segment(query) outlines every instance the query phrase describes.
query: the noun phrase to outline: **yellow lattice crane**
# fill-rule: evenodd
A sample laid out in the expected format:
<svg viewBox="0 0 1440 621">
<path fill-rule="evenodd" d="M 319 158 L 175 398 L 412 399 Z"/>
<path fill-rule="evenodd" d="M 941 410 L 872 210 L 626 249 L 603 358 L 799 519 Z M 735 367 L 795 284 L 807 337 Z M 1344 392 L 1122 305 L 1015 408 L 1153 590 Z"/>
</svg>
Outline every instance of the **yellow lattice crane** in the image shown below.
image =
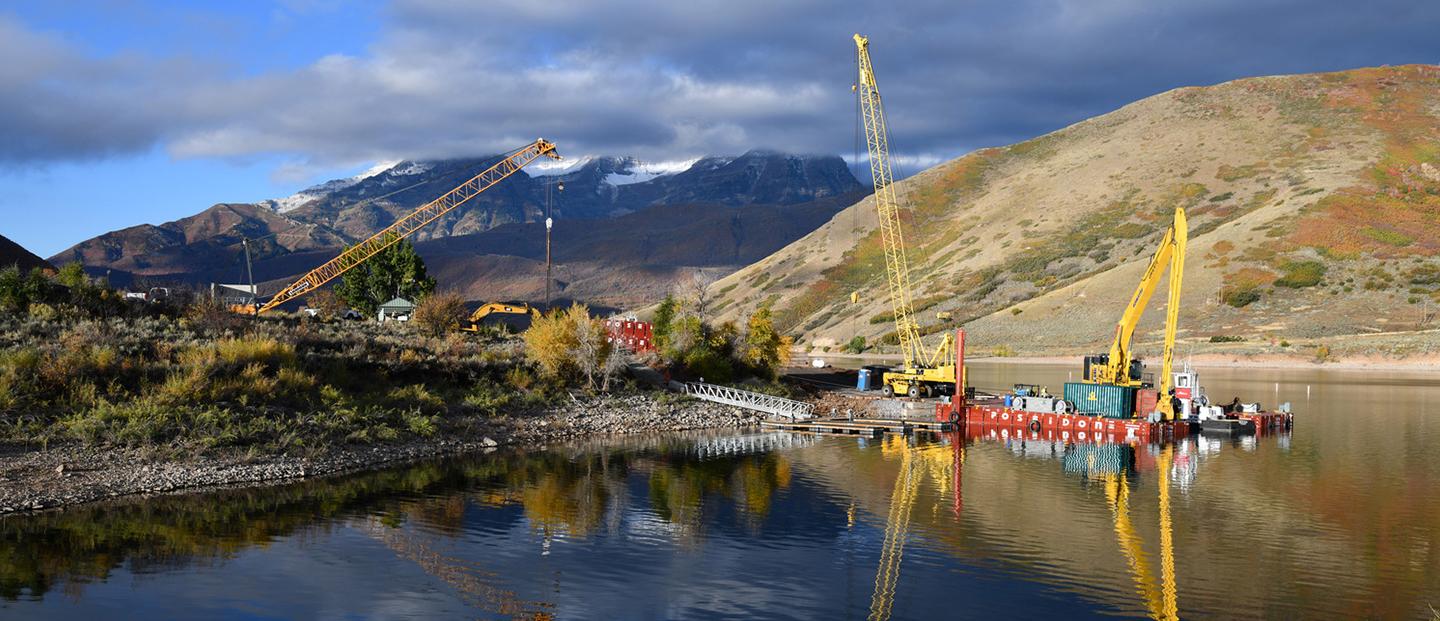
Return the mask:
<svg viewBox="0 0 1440 621">
<path fill-rule="evenodd" d="M 947 333 L 938 347 L 932 351 L 926 349 L 921 337 L 913 306 L 907 256 L 901 228 L 900 206 L 895 192 L 888 145 L 888 131 L 880 95 L 871 63 L 867 37 L 855 33 L 854 40 L 857 47 L 859 76 L 856 86 L 866 138 L 883 250 L 892 310 L 903 362 L 900 370 L 884 373 L 883 390 L 887 397 L 897 393 L 917 397 L 954 392 L 957 367 L 953 360 L 953 337 Z"/>
<path fill-rule="evenodd" d="M 870 611 L 868 621 L 884 621 L 890 618 L 899 577 L 901 563 L 906 542 L 913 509 L 924 470 L 923 463 L 915 455 L 906 438 L 901 436 L 886 436 L 882 448 L 887 453 L 897 447 L 901 460 L 890 502 Z"/>
<path fill-rule="evenodd" d="M 265 312 L 315 290 L 429 224 L 518 171 L 526 165 L 542 156 L 561 160 L 554 143 L 538 138 L 534 143 L 511 152 L 494 165 L 436 199 L 416 209 L 369 238 L 346 249 L 334 258 L 311 271 L 283 289 L 257 310 L 256 314 Z"/>
<path fill-rule="evenodd" d="M 1143 364 L 1132 356 L 1131 343 L 1138 322 L 1168 266 L 1169 275 L 1166 324 L 1156 411 L 1165 420 L 1173 420 L 1175 414 L 1168 393 L 1172 383 L 1173 352 L 1175 343 L 1186 247 L 1188 236 L 1187 221 L 1183 208 L 1176 208 L 1173 224 L 1160 243 L 1116 328 L 1114 340 L 1108 354 L 1085 356 L 1082 379 L 1090 383 L 1139 388 L 1143 381 Z"/>
<path fill-rule="evenodd" d="M 898 585 L 905 546 L 908 540 L 911 517 L 921 486 L 922 479 L 928 475 L 934 483 L 937 498 L 952 496 L 956 498 L 954 508 L 958 520 L 959 500 L 955 493 L 961 484 L 957 476 L 963 460 L 963 439 L 957 437 L 954 444 L 947 449 L 944 445 L 910 446 L 910 438 L 897 435 L 887 435 L 882 441 L 881 454 L 888 457 L 898 455 L 900 463 L 889 505 L 868 621 L 887 621 L 891 615 Z M 851 524 L 854 521 L 852 508 Z"/>
</svg>

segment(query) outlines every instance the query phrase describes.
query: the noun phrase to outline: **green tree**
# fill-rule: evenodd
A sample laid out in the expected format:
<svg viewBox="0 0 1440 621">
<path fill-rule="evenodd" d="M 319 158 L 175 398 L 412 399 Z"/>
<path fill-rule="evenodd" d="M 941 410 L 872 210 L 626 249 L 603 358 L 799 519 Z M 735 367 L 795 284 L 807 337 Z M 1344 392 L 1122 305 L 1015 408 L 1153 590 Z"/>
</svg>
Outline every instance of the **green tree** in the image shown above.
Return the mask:
<svg viewBox="0 0 1440 621">
<path fill-rule="evenodd" d="M 18 266 L 13 264 L 0 270 L 0 308 L 9 312 L 21 312 L 28 307 L 29 301 L 25 285 L 25 280 Z"/>
<path fill-rule="evenodd" d="M 13 264 L 0 270 L 0 309 L 16 313 L 26 313 L 31 303 L 55 303 L 55 293 L 53 284 L 41 269 L 35 268 L 27 272 L 22 271 L 17 265 Z"/>
<path fill-rule="evenodd" d="M 350 306 L 368 315 L 375 313 L 379 305 L 397 297 L 418 301 L 433 292 L 437 282 L 427 275 L 425 264 L 409 241 L 402 240 L 347 272 L 335 289 L 336 294 Z"/>
<path fill-rule="evenodd" d="M 669 347 L 671 327 L 677 311 L 678 303 L 673 294 L 667 294 L 665 298 L 661 301 L 652 319 L 652 335 L 657 351 L 665 352 Z"/>
<path fill-rule="evenodd" d="M 773 372 L 779 367 L 781 358 L 780 351 L 782 340 L 774 326 L 769 306 L 762 306 L 749 317 L 745 339 L 745 361 L 760 370 Z"/>
<path fill-rule="evenodd" d="M 89 279 L 85 273 L 82 265 L 78 262 L 71 262 L 62 266 L 55 277 L 55 282 L 63 286 L 73 289 L 84 287 L 89 285 Z"/>
</svg>

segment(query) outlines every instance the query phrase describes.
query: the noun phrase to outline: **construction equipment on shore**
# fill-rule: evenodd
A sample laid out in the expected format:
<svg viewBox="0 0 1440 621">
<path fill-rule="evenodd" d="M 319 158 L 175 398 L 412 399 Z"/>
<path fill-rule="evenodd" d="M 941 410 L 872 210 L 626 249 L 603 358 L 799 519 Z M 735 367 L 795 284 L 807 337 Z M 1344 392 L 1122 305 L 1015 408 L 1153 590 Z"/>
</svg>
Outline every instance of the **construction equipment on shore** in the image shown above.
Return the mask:
<svg viewBox="0 0 1440 621">
<path fill-rule="evenodd" d="M 1100 413 L 1117 417 L 1135 414 L 1135 394 L 1145 383 L 1143 362 L 1133 357 L 1131 344 L 1135 329 L 1162 276 L 1169 267 L 1169 274 L 1164 343 L 1156 402 L 1153 411 L 1164 421 L 1174 420 L 1175 414 L 1169 394 L 1173 382 L 1172 369 L 1188 230 L 1184 208 L 1177 208 L 1172 225 L 1160 243 L 1130 301 L 1116 327 L 1115 336 L 1108 354 L 1084 356 L 1082 383 L 1066 383 L 1066 398 L 1084 412 L 1088 411 L 1075 395 L 1084 394 L 1086 400 L 1105 402 L 1104 396 L 1097 397 L 1096 385 L 1115 388 L 1120 398 L 1113 401 L 1121 405 Z M 1149 415 L 1153 412 L 1138 412 L 1142 415 Z"/>
<path fill-rule="evenodd" d="M 529 316 L 532 320 L 541 317 L 539 309 L 523 303 L 517 304 L 510 304 L 491 302 L 483 305 L 476 309 L 461 326 L 461 331 L 480 332 L 483 320 L 492 315 L 506 315 Z"/>
<path fill-rule="evenodd" d="M 334 258 L 311 271 L 283 289 L 257 310 L 256 314 L 263 313 L 315 290 L 448 213 L 518 171 L 526 165 L 542 156 L 557 160 L 561 159 L 554 144 L 541 138 L 531 144 L 511 152 L 494 165 L 436 199 L 416 209 L 370 237 L 346 249 Z"/>
<path fill-rule="evenodd" d="M 859 76 L 856 89 L 865 130 L 877 212 L 886 264 L 886 272 L 896 332 L 902 355 L 902 368 L 884 374 L 882 391 L 888 398 L 898 393 L 914 397 L 949 394 L 955 390 L 957 368 L 951 361 L 953 342 L 948 332 L 933 351 L 928 350 L 922 341 L 913 305 L 908 265 L 901 227 L 900 206 L 895 192 L 888 147 L 888 130 L 880 95 L 871 63 L 867 37 L 855 33 L 854 40 L 857 47 Z"/>
</svg>

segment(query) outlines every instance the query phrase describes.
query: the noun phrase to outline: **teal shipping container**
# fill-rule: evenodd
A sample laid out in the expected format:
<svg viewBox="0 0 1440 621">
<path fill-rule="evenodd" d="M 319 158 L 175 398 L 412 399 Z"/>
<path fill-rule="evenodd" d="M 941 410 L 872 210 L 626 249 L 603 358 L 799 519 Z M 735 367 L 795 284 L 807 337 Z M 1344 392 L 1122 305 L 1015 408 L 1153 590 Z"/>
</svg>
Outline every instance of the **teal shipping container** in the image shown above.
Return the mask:
<svg viewBox="0 0 1440 621">
<path fill-rule="evenodd" d="M 1137 388 L 1087 383 L 1071 382 L 1064 384 L 1064 399 L 1075 406 L 1076 413 L 1103 416 L 1109 418 L 1133 418 Z"/>
</svg>

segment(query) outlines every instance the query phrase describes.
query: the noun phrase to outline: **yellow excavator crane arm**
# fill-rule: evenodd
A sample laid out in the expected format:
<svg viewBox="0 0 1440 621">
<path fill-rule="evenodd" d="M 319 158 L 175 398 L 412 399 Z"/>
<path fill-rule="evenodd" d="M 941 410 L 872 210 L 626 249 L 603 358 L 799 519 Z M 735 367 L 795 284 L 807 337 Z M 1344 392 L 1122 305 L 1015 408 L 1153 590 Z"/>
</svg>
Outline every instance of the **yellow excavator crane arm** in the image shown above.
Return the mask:
<svg viewBox="0 0 1440 621">
<path fill-rule="evenodd" d="M 1116 327 L 1115 338 L 1106 357 L 1088 357 L 1086 363 L 1086 380 L 1095 383 L 1137 387 L 1141 380 L 1131 348 L 1134 333 L 1144 311 L 1167 268 L 1169 272 L 1165 332 L 1160 379 L 1157 389 L 1160 397 L 1156 409 L 1167 420 L 1173 419 L 1174 413 L 1168 394 L 1172 381 L 1173 352 L 1175 343 L 1186 246 L 1188 238 L 1187 220 L 1183 208 L 1177 208 L 1173 224 L 1160 243 L 1130 301 Z"/>
<path fill-rule="evenodd" d="M 913 305 L 907 257 L 901 227 L 900 205 L 894 187 L 894 180 L 889 154 L 888 129 L 879 90 L 871 63 L 867 37 L 855 33 L 853 38 L 857 48 L 858 79 L 856 89 L 867 145 L 886 271 L 887 283 L 897 337 L 904 367 L 897 373 L 887 373 L 883 382 L 888 393 L 900 388 L 912 396 L 928 395 L 931 390 L 954 385 L 956 369 L 953 361 L 953 336 L 947 333 L 935 351 L 928 351 L 923 344 Z"/>
<path fill-rule="evenodd" d="M 283 289 L 257 310 L 256 314 L 263 313 L 313 291 L 448 213 L 518 171 L 526 165 L 541 157 L 561 160 L 554 144 L 544 139 L 537 139 L 534 143 L 513 151 L 491 167 L 434 200 L 416 209 L 370 237 L 346 249 L 333 259 L 314 269 Z"/>
</svg>

